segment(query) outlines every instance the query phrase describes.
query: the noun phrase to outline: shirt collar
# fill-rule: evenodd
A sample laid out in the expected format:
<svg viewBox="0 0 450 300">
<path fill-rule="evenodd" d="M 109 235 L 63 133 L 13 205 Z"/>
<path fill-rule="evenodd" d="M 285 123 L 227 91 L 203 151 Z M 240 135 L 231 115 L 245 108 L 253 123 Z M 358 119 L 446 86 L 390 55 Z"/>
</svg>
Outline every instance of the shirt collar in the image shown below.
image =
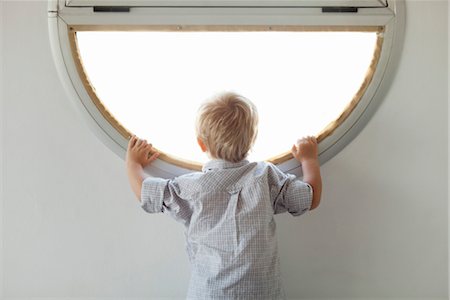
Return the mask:
<svg viewBox="0 0 450 300">
<path fill-rule="evenodd" d="M 202 171 L 205 172 L 210 171 L 216 169 L 224 169 L 235 168 L 243 166 L 249 163 L 249 161 L 245 159 L 235 163 L 233 162 L 228 161 L 220 159 L 213 159 L 203 165 Z"/>
</svg>

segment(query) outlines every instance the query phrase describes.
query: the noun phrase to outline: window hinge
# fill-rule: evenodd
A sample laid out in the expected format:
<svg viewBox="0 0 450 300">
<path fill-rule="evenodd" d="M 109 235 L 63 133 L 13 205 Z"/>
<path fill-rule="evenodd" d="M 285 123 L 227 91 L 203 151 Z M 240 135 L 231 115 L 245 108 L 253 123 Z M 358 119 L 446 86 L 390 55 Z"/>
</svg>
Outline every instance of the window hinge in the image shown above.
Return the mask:
<svg viewBox="0 0 450 300">
<path fill-rule="evenodd" d="M 130 7 L 122 6 L 94 6 L 93 9 L 94 12 L 108 12 L 112 13 L 123 12 L 130 12 Z"/>
<path fill-rule="evenodd" d="M 357 13 L 358 11 L 358 7 L 322 7 L 322 13 Z"/>
</svg>

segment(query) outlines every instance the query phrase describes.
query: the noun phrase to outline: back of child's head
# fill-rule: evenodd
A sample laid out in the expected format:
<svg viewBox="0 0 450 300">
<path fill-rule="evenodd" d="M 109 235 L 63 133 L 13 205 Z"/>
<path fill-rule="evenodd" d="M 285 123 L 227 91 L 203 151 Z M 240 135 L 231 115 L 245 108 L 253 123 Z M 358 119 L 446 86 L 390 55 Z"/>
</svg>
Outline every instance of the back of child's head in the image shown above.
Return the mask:
<svg viewBox="0 0 450 300">
<path fill-rule="evenodd" d="M 232 162 L 237 162 L 246 158 L 248 153 L 253 145 L 257 136 L 258 116 L 257 110 L 254 104 L 246 98 L 238 94 L 231 92 L 225 92 L 215 96 L 201 106 L 198 113 L 196 125 L 197 135 L 203 142 L 212 158 L 221 159 Z"/>
</svg>

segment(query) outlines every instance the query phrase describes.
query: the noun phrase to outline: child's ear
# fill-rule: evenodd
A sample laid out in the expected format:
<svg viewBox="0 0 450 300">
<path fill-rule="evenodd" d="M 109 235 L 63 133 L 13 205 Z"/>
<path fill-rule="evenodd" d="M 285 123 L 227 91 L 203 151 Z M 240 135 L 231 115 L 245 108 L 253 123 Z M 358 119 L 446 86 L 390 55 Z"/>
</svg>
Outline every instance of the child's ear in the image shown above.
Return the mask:
<svg viewBox="0 0 450 300">
<path fill-rule="evenodd" d="M 202 151 L 203 152 L 207 152 L 207 148 L 203 141 L 198 136 L 197 139 L 198 144 L 200 147 Z"/>
</svg>

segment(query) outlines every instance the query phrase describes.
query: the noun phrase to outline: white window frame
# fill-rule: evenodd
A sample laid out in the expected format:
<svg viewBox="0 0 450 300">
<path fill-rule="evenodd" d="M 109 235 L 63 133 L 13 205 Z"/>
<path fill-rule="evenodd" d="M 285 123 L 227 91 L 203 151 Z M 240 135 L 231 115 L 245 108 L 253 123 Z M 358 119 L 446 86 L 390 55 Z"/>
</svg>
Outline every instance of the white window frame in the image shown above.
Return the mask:
<svg viewBox="0 0 450 300">
<path fill-rule="evenodd" d="M 68 7 L 82 7 L 105 6 L 148 7 L 225 7 L 388 7 L 388 0 L 274 0 L 209 0 L 205 1 L 199 0 L 126 0 L 67 0 L 63 3 Z"/>
<path fill-rule="evenodd" d="M 101 139 L 104 144 L 121 157 L 125 156 L 128 141 L 104 118 L 91 99 L 77 71 L 77 67 L 74 60 L 69 35 L 71 26 L 94 26 L 109 28 L 129 26 L 175 26 L 181 30 L 186 26 L 268 26 L 319 26 L 325 30 L 339 28 L 348 28 L 358 26 L 384 26 L 383 42 L 377 67 L 370 83 L 361 99 L 352 112 L 332 134 L 319 143 L 319 159 L 322 164 L 339 152 L 361 131 L 383 99 L 390 85 L 396 69 L 403 42 L 405 19 L 405 5 L 404 0 L 379 1 L 381 7 L 361 7 L 362 0 L 311 0 L 283 1 L 285 5 L 289 2 L 305 6 L 273 7 L 275 1 L 249 0 L 245 1 L 209 0 L 217 5 L 223 3 L 221 7 L 207 6 L 193 6 L 200 1 L 181 0 L 175 1 L 165 0 L 165 7 L 157 6 L 161 1 L 150 0 L 134 1 L 124 0 L 120 3 L 126 3 L 128 12 L 94 12 L 93 5 L 99 3 L 107 5 L 115 4 L 119 5 L 120 1 L 98 0 L 50 0 L 48 8 L 49 33 L 55 63 L 62 82 L 70 98 L 75 104 L 94 133 Z M 190 172 L 193 170 L 159 159 L 145 170 L 151 175 L 169 178 Z M 295 158 L 277 164 L 284 171 L 301 176 L 301 169 Z M 322 7 L 330 7 L 334 2 L 339 4 L 338 10 L 344 7 L 357 7 L 357 12 L 323 12 Z M 81 1 L 92 6 L 67 6 L 77 4 Z M 175 6 L 181 2 L 191 4 L 191 6 Z M 314 1 L 315 6 L 305 5 Z M 242 6 L 231 6 L 237 2 Z"/>
</svg>

